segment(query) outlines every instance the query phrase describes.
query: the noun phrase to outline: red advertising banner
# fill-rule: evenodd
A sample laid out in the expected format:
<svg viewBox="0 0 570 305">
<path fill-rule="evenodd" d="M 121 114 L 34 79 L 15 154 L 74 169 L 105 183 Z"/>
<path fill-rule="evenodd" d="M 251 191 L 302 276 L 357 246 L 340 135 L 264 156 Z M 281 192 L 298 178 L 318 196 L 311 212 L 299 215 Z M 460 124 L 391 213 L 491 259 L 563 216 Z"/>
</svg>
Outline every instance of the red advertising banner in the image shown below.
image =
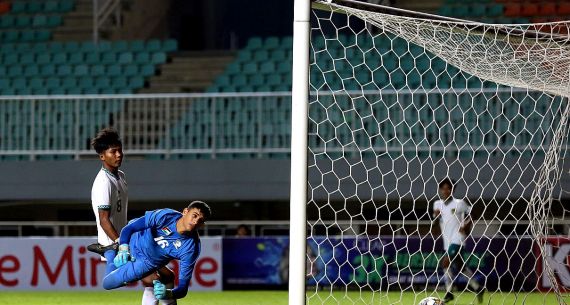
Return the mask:
<svg viewBox="0 0 570 305">
<path fill-rule="evenodd" d="M 91 238 L 0 238 L 0 290 L 66 290 L 70 289 L 93 290 L 102 290 L 102 280 L 105 273 L 105 262 L 102 262 L 99 256 L 86 250 L 86 246 L 96 240 Z M 222 290 L 222 238 L 201 238 L 202 244 L 202 252 L 196 264 L 190 290 Z M 120 289 L 141 289 L 143 285 L 139 282 Z M 172 261 L 169 266 L 178 275 L 178 261 Z"/>
<path fill-rule="evenodd" d="M 536 272 L 538 276 L 538 289 L 542 291 L 551 291 L 553 288 L 553 284 L 546 271 L 547 265 L 552 271 L 558 287 L 562 292 L 570 292 L 570 238 L 564 237 L 548 237 L 544 239 L 544 246 L 545 250 L 544 257 L 541 253 L 539 245 L 536 241 L 534 244 L 534 249 L 535 255 L 539 258 L 537 265 Z"/>
</svg>

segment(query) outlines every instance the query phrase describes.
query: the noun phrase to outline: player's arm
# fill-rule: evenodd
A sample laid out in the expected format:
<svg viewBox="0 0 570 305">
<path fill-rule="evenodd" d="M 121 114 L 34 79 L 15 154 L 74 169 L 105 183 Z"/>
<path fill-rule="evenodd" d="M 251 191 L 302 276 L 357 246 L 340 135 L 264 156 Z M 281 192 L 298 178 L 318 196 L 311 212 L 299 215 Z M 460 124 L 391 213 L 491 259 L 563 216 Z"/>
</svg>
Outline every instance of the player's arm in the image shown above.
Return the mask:
<svg viewBox="0 0 570 305">
<path fill-rule="evenodd" d="M 114 226 L 110 219 L 111 209 L 111 186 L 109 182 L 102 179 L 97 178 L 94 183 L 92 188 L 91 199 L 93 207 L 96 209 L 99 217 L 99 224 L 105 233 L 112 241 L 116 241 L 119 237 L 119 233 Z"/>
<path fill-rule="evenodd" d="M 464 207 L 465 211 L 464 212 L 465 214 L 464 219 L 460 228 L 459 227 L 459 232 L 465 234 L 469 234 L 471 230 L 473 221 L 472 218 L 471 213 L 471 209 L 469 205 L 466 204 L 468 203 L 463 202 Z"/>
<path fill-rule="evenodd" d="M 148 227 L 144 217 L 140 217 L 138 218 L 133 220 L 128 223 L 121 231 L 120 238 L 119 236 L 119 241 L 121 245 L 126 244 L 128 245 L 131 237 L 134 233 L 145 230 Z"/>
<path fill-rule="evenodd" d="M 440 219 L 439 218 L 441 214 L 440 206 L 440 202 L 438 201 L 437 201 L 433 203 L 432 220 L 432 222 L 435 222 Z"/>
<path fill-rule="evenodd" d="M 112 240 L 116 242 L 119 238 L 119 234 L 110 219 L 110 210 L 108 209 L 104 209 L 100 208 L 98 209 L 99 219 L 99 223 L 101 227 L 108 237 Z"/>
<path fill-rule="evenodd" d="M 180 259 L 179 280 L 178 286 L 173 289 L 166 289 L 165 285 L 158 281 L 154 280 L 154 292 L 157 299 L 179 299 L 185 297 L 187 294 L 190 283 L 192 273 L 200 252 L 198 245 L 198 250 L 191 251 L 192 254 L 187 255 L 183 258 Z"/>
<path fill-rule="evenodd" d="M 132 235 L 136 232 L 141 231 L 147 228 L 147 225 L 144 217 L 140 217 L 130 222 L 122 230 L 119 239 L 119 246 L 117 254 L 113 261 L 116 267 L 120 267 L 126 264 L 130 261 L 135 261 L 134 257 L 131 256 L 130 252 L 129 243 Z"/>
<path fill-rule="evenodd" d="M 433 203 L 432 219 L 431 217 L 432 222 L 430 226 L 430 233 L 431 231 L 433 235 L 438 234 L 436 230 L 434 233 L 434 228 L 437 228 L 436 222 L 439 221 L 441 214 L 440 206 L 438 201 L 437 201 Z"/>
</svg>

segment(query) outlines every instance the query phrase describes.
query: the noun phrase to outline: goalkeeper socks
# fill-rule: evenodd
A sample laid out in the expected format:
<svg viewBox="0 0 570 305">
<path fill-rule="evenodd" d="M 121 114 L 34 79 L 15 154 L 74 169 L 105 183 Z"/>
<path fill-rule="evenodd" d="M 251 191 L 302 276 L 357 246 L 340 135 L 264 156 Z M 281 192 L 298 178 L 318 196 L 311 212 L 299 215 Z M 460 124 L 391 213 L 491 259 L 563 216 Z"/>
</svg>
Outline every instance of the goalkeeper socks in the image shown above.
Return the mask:
<svg viewBox="0 0 570 305">
<path fill-rule="evenodd" d="M 446 287 L 446 292 L 451 292 L 453 287 L 453 276 L 449 267 L 445 269 L 444 274 L 444 280 Z"/>
<path fill-rule="evenodd" d="M 177 300 L 175 299 L 168 299 L 166 300 L 160 300 L 159 303 L 161 305 L 177 305 Z M 172 283 L 166 283 L 165 285 L 167 289 L 172 289 L 174 288 L 174 284 Z"/>
<path fill-rule="evenodd" d="M 114 250 L 109 250 L 104 253 L 104 256 L 106 260 L 106 274 L 108 274 L 115 270 L 116 268 L 113 261 L 116 255 L 116 251 Z"/>
<path fill-rule="evenodd" d="M 154 291 L 153 287 L 145 287 L 143 293 L 142 301 L 142 305 L 158 305 L 158 301 L 155 297 L 154 295 Z"/>
</svg>

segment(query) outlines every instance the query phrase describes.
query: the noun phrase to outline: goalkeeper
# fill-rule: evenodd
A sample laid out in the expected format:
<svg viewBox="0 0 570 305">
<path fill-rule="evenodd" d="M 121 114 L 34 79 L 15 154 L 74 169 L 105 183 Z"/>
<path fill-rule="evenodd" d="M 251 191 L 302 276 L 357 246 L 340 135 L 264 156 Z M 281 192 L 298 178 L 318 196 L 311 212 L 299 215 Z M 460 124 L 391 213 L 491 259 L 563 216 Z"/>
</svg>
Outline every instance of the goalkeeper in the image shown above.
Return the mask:
<svg viewBox="0 0 570 305">
<path fill-rule="evenodd" d="M 118 288 L 143 278 L 169 263 L 173 259 L 180 260 L 179 285 L 175 288 L 167 287 L 158 279 L 153 281 L 154 285 L 154 293 L 157 299 L 161 300 L 168 299 L 178 299 L 186 296 L 194 267 L 200 253 L 200 239 L 197 231 L 211 215 L 210 207 L 202 201 L 194 201 L 181 212 L 169 209 L 162 209 L 146 212 L 144 216 L 133 220 L 121 230 L 119 241 L 119 247 L 115 257 L 107 263 L 112 265 L 103 280 L 103 287 L 108 290 Z"/>
<path fill-rule="evenodd" d="M 452 267 L 456 268 L 458 272 L 462 272 L 469 280 L 468 284 L 477 294 L 478 302 L 482 304 L 484 291 L 481 284 L 475 280 L 473 272 L 465 265 L 462 255 L 464 242 L 471 227 L 472 221 L 470 214 L 471 208 L 463 199 L 457 199 L 452 197 L 453 183 L 450 179 L 446 178 L 439 183 L 439 193 L 440 199 L 435 202 L 433 206 L 433 212 L 434 220 L 439 219 L 440 226 L 446 251 L 446 255 L 443 256 L 441 263 L 444 270 L 444 280 L 446 287 L 446 293 L 444 297 L 444 302 L 446 303 L 454 299 L 452 291 L 454 286 L 453 282 L 455 277 L 452 271 Z"/>
</svg>

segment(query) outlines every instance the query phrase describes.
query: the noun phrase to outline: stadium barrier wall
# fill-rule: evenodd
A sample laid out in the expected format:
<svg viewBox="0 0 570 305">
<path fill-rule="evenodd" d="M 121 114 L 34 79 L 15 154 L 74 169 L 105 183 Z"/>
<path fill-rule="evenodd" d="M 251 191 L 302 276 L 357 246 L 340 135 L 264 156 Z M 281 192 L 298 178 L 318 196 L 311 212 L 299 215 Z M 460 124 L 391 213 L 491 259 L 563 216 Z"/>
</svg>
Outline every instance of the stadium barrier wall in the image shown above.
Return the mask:
<svg viewBox="0 0 570 305">
<path fill-rule="evenodd" d="M 381 237 L 373 240 L 350 237 L 334 237 L 328 238 L 314 237 L 309 239 L 307 253 L 311 259 L 307 261 L 308 280 L 306 285 L 335 286 L 358 288 L 401 290 L 414 286 L 433 285 L 442 280 L 442 273 L 437 267 L 437 262 L 444 252 L 441 239 L 410 237 Z M 85 246 L 93 242 L 93 238 L 0 238 L 0 290 L 102 290 L 101 283 L 104 273 L 104 264 L 97 255 L 86 251 Z M 288 280 L 288 237 L 261 238 L 238 238 L 202 237 L 202 253 L 196 265 L 190 291 L 213 291 L 237 289 L 286 289 Z M 482 238 L 468 239 L 466 247 L 473 255 L 465 255 L 466 262 L 474 269 L 478 270 L 476 276 L 486 278 L 486 287 L 490 290 L 517 291 L 539 289 L 547 292 L 551 285 L 547 276 L 543 276 L 543 260 L 536 260 L 531 253 L 538 253 L 536 243 L 529 237 L 519 238 Z M 570 291 L 570 266 L 566 258 L 570 256 L 570 238 L 553 236 L 547 239 L 548 260 L 558 279 L 566 291 Z M 142 289 L 138 282 L 122 289 Z M 177 263 L 171 263 L 172 267 L 177 274 Z M 324 264 L 333 259 L 337 260 L 335 264 Z"/>
<path fill-rule="evenodd" d="M 101 261 L 99 256 L 86 250 L 86 245 L 93 243 L 94 238 L 0 238 L 0 290 L 102 290 L 102 280 L 105 273 L 105 262 Z M 218 291 L 222 289 L 222 239 L 218 237 L 202 238 L 202 253 L 196 264 L 190 290 L 199 291 Z M 140 281 L 120 289 L 131 289 L 140 290 L 141 286 Z M 177 275 L 178 264 L 173 261 L 170 266 Z"/>
<path fill-rule="evenodd" d="M 309 239 L 307 253 L 307 285 L 324 287 L 337 286 L 343 290 L 347 286 L 354 289 L 389 290 L 402 290 L 420 286 L 434 286 L 440 282 L 440 287 L 444 287 L 442 270 L 437 268 L 439 259 L 444 255 L 443 240 L 426 237 L 396 237 L 386 236 L 371 240 L 364 238 L 342 237 L 314 237 Z M 518 239 L 501 237 L 489 238 L 468 238 L 466 246 L 469 253 L 464 254 L 465 261 L 473 270 L 477 270 L 476 277 L 485 278 L 486 289 L 506 291 L 529 291 L 537 289 L 547 291 L 551 285 L 548 278 L 542 271 L 542 260 L 537 261 L 532 253 L 538 253 L 538 246 L 529 236 Z M 286 286 L 288 279 L 288 238 L 251 238 L 247 239 L 224 239 L 223 246 L 224 289 L 246 289 L 252 287 L 278 288 Z M 553 255 L 547 258 L 559 280 L 566 289 L 570 289 L 570 266 L 565 258 L 570 254 L 570 239 L 563 237 L 549 237 L 547 247 Z M 464 286 L 467 282 L 466 278 L 460 278 L 457 283 Z"/>
</svg>

